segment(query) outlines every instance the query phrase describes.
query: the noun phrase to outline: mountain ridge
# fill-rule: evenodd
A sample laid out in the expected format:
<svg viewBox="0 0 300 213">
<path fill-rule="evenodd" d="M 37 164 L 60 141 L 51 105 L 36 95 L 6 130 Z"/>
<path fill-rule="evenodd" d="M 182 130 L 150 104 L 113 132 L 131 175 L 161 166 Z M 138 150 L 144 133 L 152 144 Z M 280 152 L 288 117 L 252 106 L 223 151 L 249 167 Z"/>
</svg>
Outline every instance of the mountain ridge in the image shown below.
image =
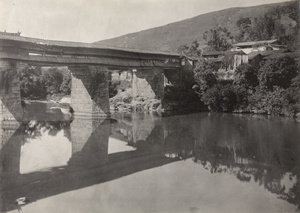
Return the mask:
<svg viewBox="0 0 300 213">
<path fill-rule="evenodd" d="M 268 10 L 274 7 L 286 5 L 293 1 L 287 1 L 285 2 L 268 4 L 246 7 L 235 7 L 207 13 L 179 21 L 156 27 L 127 34 L 113 38 L 94 42 L 94 44 L 103 45 L 114 47 L 127 48 L 141 50 L 145 50 L 169 52 L 176 52 L 179 46 L 184 44 L 188 44 L 197 39 L 201 46 L 205 46 L 205 41 L 202 37 L 204 32 L 217 27 L 225 27 L 234 35 L 238 34 L 238 29 L 236 25 L 236 21 L 241 18 L 250 17 L 253 21 L 253 19 L 262 15 Z"/>
</svg>

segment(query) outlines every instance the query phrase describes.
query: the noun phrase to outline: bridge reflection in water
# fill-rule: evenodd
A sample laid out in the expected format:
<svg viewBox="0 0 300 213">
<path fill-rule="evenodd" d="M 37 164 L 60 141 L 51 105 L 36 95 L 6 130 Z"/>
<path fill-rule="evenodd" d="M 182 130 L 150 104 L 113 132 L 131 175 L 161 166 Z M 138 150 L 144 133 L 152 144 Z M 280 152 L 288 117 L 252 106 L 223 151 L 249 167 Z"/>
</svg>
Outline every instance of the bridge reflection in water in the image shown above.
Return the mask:
<svg viewBox="0 0 300 213">
<path fill-rule="evenodd" d="M 32 202 L 61 193 L 93 185 L 99 183 L 111 180 L 143 170 L 159 166 L 181 159 L 182 148 L 175 143 L 167 146 L 164 143 L 164 133 L 158 123 L 159 118 L 151 115 L 143 115 L 144 119 L 140 118 L 129 121 L 122 117 L 120 121 L 116 120 L 84 119 L 76 119 L 72 122 L 62 121 L 30 121 L 19 126 L 15 125 L 15 129 L 6 129 L 2 126 L 6 135 L 2 137 L 2 146 L 0 154 L 1 168 L 1 211 L 5 212 L 17 208 L 14 202 L 19 196 L 26 196 Z M 132 147 L 132 151 L 122 151 L 116 152 L 110 149 L 111 154 L 109 154 L 109 142 L 113 143 L 117 141 Z M 128 134 L 132 134 L 132 138 L 128 140 Z M 71 156 L 67 161 L 64 156 Z M 65 162 L 60 160 L 65 158 Z M 52 146 L 56 146 L 54 150 Z"/>
<path fill-rule="evenodd" d="M 154 114 L 137 114 L 116 114 L 109 120 L 94 119 L 54 120 L 30 121 L 19 125 L 11 121 L 1 124 L 1 132 L 2 144 L 0 152 L 1 183 L 0 204 L 2 213 L 18 208 L 14 203 L 15 199 L 24 196 L 32 202 L 55 195 L 112 180 L 144 170 L 189 158 L 213 174 L 228 174 L 243 182 L 256 182 L 269 192 L 299 208 L 300 192 L 299 180 L 300 176 L 300 147 L 299 143 L 300 133 L 300 127 L 299 123 L 283 118 L 269 118 L 262 116 L 244 115 L 210 114 L 204 113 L 180 116 L 174 116 L 163 118 Z M 212 190 L 217 190 L 211 185 Z M 189 181 L 189 177 L 187 179 L 181 181 Z"/>
</svg>

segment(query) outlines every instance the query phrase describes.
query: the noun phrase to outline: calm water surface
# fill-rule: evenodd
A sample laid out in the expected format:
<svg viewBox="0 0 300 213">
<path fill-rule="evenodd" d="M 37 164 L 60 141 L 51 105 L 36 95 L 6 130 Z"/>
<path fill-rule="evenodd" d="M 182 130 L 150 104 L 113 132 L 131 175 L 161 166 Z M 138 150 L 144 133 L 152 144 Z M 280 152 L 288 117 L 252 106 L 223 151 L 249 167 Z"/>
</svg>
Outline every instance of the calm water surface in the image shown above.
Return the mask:
<svg viewBox="0 0 300 213">
<path fill-rule="evenodd" d="M 114 114 L 110 120 L 69 118 L 55 112 L 43 114 L 42 119 L 36 117 L 28 118 L 21 126 L 12 121 L 0 124 L 0 168 L 1 175 L 0 208 L 1 212 L 118 212 L 266 212 L 297 212 L 300 207 L 300 122 L 285 118 L 271 118 L 255 115 L 215 114 L 204 113 L 166 117 L 162 117 L 151 114 Z M 26 196 L 26 205 L 17 205 L 15 199 Z"/>
</svg>

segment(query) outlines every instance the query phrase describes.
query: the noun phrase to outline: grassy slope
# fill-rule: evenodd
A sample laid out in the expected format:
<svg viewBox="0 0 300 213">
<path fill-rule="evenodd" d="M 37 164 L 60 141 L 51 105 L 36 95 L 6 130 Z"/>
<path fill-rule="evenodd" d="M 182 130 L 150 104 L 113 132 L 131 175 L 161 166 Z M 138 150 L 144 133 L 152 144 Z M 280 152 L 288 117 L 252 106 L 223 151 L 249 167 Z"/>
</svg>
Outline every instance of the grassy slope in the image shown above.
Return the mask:
<svg viewBox="0 0 300 213">
<path fill-rule="evenodd" d="M 105 45 L 109 46 L 127 48 L 147 50 L 166 51 L 176 51 L 181 44 L 188 44 L 197 39 L 204 47 L 205 43 L 202 37 L 204 32 L 213 28 L 219 27 L 226 27 L 233 35 L 237 34 L 238 30 L 236 26 L 236 23 L 239 18 L 245 17 L 249 17 L 252 19 L 261 15 L 272 7 L 281 6 L 287 3 L 283 2 L 284 3 L 269 4 L 257 6 L 241 8 L 232 8 L 200 15 L 195 17 L 163 26 L 129 34 L 111 39 L 94 42 L 97 44 Z"/>
</svg>

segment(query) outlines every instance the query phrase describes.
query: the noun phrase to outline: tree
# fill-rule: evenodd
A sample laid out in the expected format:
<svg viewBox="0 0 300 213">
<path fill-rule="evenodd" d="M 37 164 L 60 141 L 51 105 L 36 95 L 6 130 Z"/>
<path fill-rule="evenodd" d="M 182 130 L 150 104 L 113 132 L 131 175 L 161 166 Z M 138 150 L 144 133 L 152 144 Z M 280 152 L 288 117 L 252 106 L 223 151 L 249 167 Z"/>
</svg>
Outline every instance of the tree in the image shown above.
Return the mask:
<svg viewBox="0 0 300 213">
<path fill-rule="evenodd" d="M 20 80 L 21 84 L 20 86 L 21 96 L 25 98 L 38 99 L 44 99 L 46 96 L 46 90 L 44 85 L 44 81 L 41 75 L 41 71 L 40 67 L 28 66 L 21 70 L 20 73 Z"/>
<path fill-rule="evenodd" d="M 263 88 L 258 88 L 254 94 L 249 97 L 249 102 L 251 106 L 252 109 L 257 110 L 264 113 L 273 114 L 278 114 L 276 115 L 282 114 L 282 111 L 283 107 L 288 105 L 288 100 L 285 94 L 285 90 L 282 87 L 274 86 L 273 90 L 271 90 Z"/>
<path fill-rule="evenodd" d="M 67 74 L 63 75 L 63 81 L 60 86 L 60 91 L 65 95 L 70 95 L 71 93 L 71 78 L 70 74 Z"/>
<path fill-rule="evenodd" d="M 208 106 L 211 111 L 220 111 L 231 112 L 235 109 L 237 102 L 237 97 L 232 86 L 228 84 L 224 85 L 220 84 L 217 84 L 210 88 L 202 95 L 201 100 Z"/>
<path fill-rule="evenodd" d="M 288 45 L 289 48 L 294 49 L 296 45 L 292 45 L 297 41 L 299 33 L 298 9 L 298 4 L 296 1 L 292 1 L 281 7 L 276 7 L 269 9 L 266 13 L 261 16 L 249 21 L 249 18 L 245 18 L 238 20 L 237 25 L 241 31 L 238 37 L 237 35 L 238 40 L 250 40 L 254 41 L 263 40 L 277 39 L 283 44 Z"/>
<path fill-rule="evenodd" d="M 210 31 L 206 31 L 203 35 L 203 39 L 207 41 L 208 49 L 208 50 L 213 51 L 225 51 L 229 49 L 234 42 L 234 36 L 232 36 L 230 32 L 225 28 L 220 27 L 216 29 L 211 29 Z"/>
<path fill-rule="evenodd" d="M 60 88 L 63 81 L 64 76 L 58 68 L 52 68 L 45 70 L 42 74 L 42 76 L 44 80 L 45 85 L 47 93 L 48 94 L 55 94 L 60 93 Z"/>
<path fill-rule="evenodd" d="M 236 37 L 237 40 L 241 42 L 242 41 L 249 41 L 251 40 L 250 36 L 252 25 L 252 21 L 248 17 L 246 18 L 241 18 L 237 21 L 236 25 L 239 29 L 239 33 Z"/>
<path fill-rule="evenodd" d="M 248 89 L 252 89 L 256 87 L 259 84 L 257 76 L 258 72 L 257 68 L 256 68 L 249 64 L 240 64 L 242 65 L 238 66 L 235 72 L 234 77 L 234 85 L 235 85 L 243 86 Z"/>
<path fill-rule="evenodd" d="M 196 67 L 194 70 L 195 75 L 194 76 L 195 80 L 198 85 L 200 89 L 200 94 L 204 92 L 208 89 L 212 87 L 217 83 L 217 79 L 216 74 L 215 74 L 218 69 L 218 68 L 216 65 L 216 64 L 209 60 L 201 58 L 198 62 L 197 61 Z"/>
<path fill-rule="evenodd" d="M 69 95 L 71 92 L 71 75 L 69 71 L 66 67 L 62 67 L 42 68 L 38 66 L 27 66 L 26 68 L 20 71 L 21 93 L 22 98 L 37 99 L 43 100 L 49 95 L 55 95 L 59 94 L 64 95 Z"/>
<path fill-rule="evenodd" d="M 259 68 L 258 73 L 258 77 L 260 84 L 261 87 L 265 87 L 272 90 L 274 86 L 278 86 L 283 88 L 285 89 L 291 86 L 291 80 L 297 76 L 298 67 L 295 60 L 293 58 L 289 57 L 283 57 L 281 58 L 269 59 Z"/>
<path fill-rule="evenodd" d="M 182 45 L 178 48 L 177 52 L 184 56 L 192 57 L 196 57 L 197 58 L 201 56 L 202 50 L 201 51 L 200 45 L 197 40 L 194 40 L 190 45 L 184 44 L 186 45 Z"/>
<path fill-rule="evenodd" d="M 296 77 L 291 80 L 291 85 L 286 91 L 286 95 L 289 101 L 289 103 L 294 104 L 300 103 L 300 72 Z"/>
</svg>

